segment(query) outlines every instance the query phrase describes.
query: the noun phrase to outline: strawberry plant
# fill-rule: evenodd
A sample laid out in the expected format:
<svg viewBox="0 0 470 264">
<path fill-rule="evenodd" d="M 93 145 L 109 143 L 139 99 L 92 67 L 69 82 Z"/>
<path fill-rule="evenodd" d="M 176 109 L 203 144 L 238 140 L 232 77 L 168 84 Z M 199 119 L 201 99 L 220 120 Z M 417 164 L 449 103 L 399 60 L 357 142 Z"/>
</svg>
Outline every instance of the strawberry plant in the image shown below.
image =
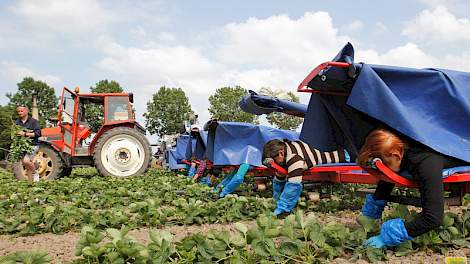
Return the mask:
<svg viewBox="0 0 470 264">
<path fill-rule="evenodd" d="M 26 153 L 31 153 L 33 149 L 31 144 L 32 140 L 30 137 L 18 136 L 18 132 L 23 131 L 24 128 L 12 123 L 11 127 L 10 128 L 10 137 L 11 141 L 10 150 L 10 156 L 9 154 L 10 161 L 15 162 L 19 161 L 23 156 Z"/>
</svg>

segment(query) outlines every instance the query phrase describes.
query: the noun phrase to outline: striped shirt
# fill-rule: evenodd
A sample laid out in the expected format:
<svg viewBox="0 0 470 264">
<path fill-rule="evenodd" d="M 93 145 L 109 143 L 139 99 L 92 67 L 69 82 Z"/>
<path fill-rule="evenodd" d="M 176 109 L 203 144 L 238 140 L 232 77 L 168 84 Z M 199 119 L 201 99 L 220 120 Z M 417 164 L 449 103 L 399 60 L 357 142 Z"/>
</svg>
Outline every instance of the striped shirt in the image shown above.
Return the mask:
<svg viewBox="0 0 470 264">
<path fill-rule="evenodd" d="M 300 141 L 295 141 L 283 140 L 286 145 L 286 163 L 288 175 L 287 178 L 302 176 L 303 172 L 308 169 L 320 164 L 333 163 L 345 162 L 345 157 L 344 150 L 341 149 L 329 152 L 322 152 L 317 149 L 310 147 L 307 143 Z"/>
</svg>

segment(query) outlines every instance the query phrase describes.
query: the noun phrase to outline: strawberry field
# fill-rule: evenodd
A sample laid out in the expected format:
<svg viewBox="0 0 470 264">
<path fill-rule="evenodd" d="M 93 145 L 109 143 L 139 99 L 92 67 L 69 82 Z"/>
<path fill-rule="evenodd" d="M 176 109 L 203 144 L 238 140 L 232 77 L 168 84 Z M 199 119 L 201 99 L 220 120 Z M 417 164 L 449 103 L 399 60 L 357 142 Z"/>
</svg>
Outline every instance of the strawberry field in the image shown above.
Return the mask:
<svg viewBox="0 0 470 264">
<path fill-rule="evenodd" d="M 12 174 L 0 169 L 0 256 L 0 263 L 191 263 L 320 263 L 329 262 L 338 263 L 387 261 L 393 263 L 413 261 L 424 263 L 442 263 L 445 256 L 461 256 L 469 254 L 470 242 L 470 210 L 465 206 L 453 209 L 447 213 L 442 227 L 391 250 L 366 248 L 361 245 L 364 240 L 378 232 L 378 223 L 359 217 L 358 211 L 363 201 L 354 193 L 357 187 L 352 185 L 335 187 L 333 197 L 314 204 L 304 200 L 299 204 L 295 213 L 283 220 L 272 218 L 274 203 L 269 193 L 253 193 L 248 184 L 241 192 L 219 200 L 210 187 L 195 183 L 183 176 L 163 171 L 151 170 L 141 177 L 121 179 L 101 177 L 94 169 L 74 169 L 71 177 L 35 184 L 16 180 Z M 386 214 L 386 218 L 401 217 L 409 220 L 417 215 L 403 206 L 393 206 Z"/>
</svg>

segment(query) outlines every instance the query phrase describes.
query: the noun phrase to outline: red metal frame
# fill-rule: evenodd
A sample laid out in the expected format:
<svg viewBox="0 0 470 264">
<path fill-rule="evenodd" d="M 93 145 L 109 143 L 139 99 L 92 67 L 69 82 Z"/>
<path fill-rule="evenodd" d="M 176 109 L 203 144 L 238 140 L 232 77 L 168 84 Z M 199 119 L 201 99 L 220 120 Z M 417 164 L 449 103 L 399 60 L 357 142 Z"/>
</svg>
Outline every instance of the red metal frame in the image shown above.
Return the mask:
<svg viewBox="0 0 470 264">
<path fill-rule="evenodd" d="M 390 169 L 380 161 L 376 161 L 375 164 L 377 170 L 367 168 L 365 169 L 357 165 L 351 166 L 323 166 L 311 168 L 304 173 L 303 180 L 304 181 L 340 183 L 376 184 L 381 180 L 393 183 L 398 186 L 410 188 L 417 188 L 418 186 L 415 181 L 400 176 Z M 442 180 L 446 188 L 449 184 L 460 183 L 466 183 L 465 187 L 463 191 L 470 194 L 470 173 L 456 173 Z M 287 175 L 287 171 L 279 165 L 272 162 L 270 165 L 270 169 L 282 174 Z"/>
<path fill-rule="evenodd" d="M 336 67 L 346 68 L 350 67 L 350 64 L 345 62 L 335 62 L 329 61 L 323 63 L 319 65 L 310 72 L 299 85 L 297 89 L 298 92 L 316 93 L 320 93 L 320 92 L 313 89 L 307 87 L 308 83 L 319 74 L 319 72 L 331 66 Z M 336 92 L 332 92 L 320 91 L 325 94 L 340 95 L 347 95 L 347 93 Z"/>
</svg>

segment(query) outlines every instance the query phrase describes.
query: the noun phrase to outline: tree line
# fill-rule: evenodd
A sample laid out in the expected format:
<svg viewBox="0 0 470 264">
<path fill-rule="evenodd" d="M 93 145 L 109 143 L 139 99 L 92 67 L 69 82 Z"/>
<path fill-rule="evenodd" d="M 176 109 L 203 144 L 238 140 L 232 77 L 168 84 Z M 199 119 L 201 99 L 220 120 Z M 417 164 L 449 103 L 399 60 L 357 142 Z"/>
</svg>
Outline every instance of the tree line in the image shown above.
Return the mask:
<svg viewBox="0 0 470 264">
<path fill-rule="evenodd" d="M 0 148 L 9 149 L 10 139 L 9 128 L 16 117 L 15 109 L 16 105 L 25 105 L 32 109 L 32 95 L 36 95 L 39 112 L 39 120 L 43 128 L 48 120 L 57 119 L 59 99 L 56 95 L 54 88 L 42 81 L 36 80 L 31 77 L 25 77 L 18 85 L 18 90 L 14 93 L 6 93 L 9 102 L 5 105 L 0 105 Z M 169 87 L 161 86 L 147 103 L 147 111 L 143 115 L 145 119 L 145 127 L 150 134 L 162 135 L 178 133 L 185 121 L 194 121 L 196 115 L 190 104 L 189 99 L 182 88 Z M 240 86 L 219 88 L 208 98 L 209 104 L 208 110 L 212 117 L 220 121 L 241 122 L 259 124 L 259 117 L 242 111 L 238 105 L 240 98 L 246 94 L 247 90 Z M 290 130 L 295 129 L 302 123 L 302 119 L 280 113 L 272 113 L 267 116 L 267 121 L 277 128 Z M 103 106 L 90 104 L 85 106 L 85 112 L 86 120 L 94 132 L 98 131 L 104 119 Z M 101 80 L 90 88 L 91 93 L 120 93 L 124 91 L 123 87 L 117 82 L 113 80 Z M 283 93 L 279 90 L 275 91 L 264 87 L 261 92 L 268 95 L 275 96 L 284 95 L 285 99 L 299 103 L 299 98 L 292 93 Z M 0 151 L 0 158 L 4 158 L 6 151 Z"/>
</svg>

